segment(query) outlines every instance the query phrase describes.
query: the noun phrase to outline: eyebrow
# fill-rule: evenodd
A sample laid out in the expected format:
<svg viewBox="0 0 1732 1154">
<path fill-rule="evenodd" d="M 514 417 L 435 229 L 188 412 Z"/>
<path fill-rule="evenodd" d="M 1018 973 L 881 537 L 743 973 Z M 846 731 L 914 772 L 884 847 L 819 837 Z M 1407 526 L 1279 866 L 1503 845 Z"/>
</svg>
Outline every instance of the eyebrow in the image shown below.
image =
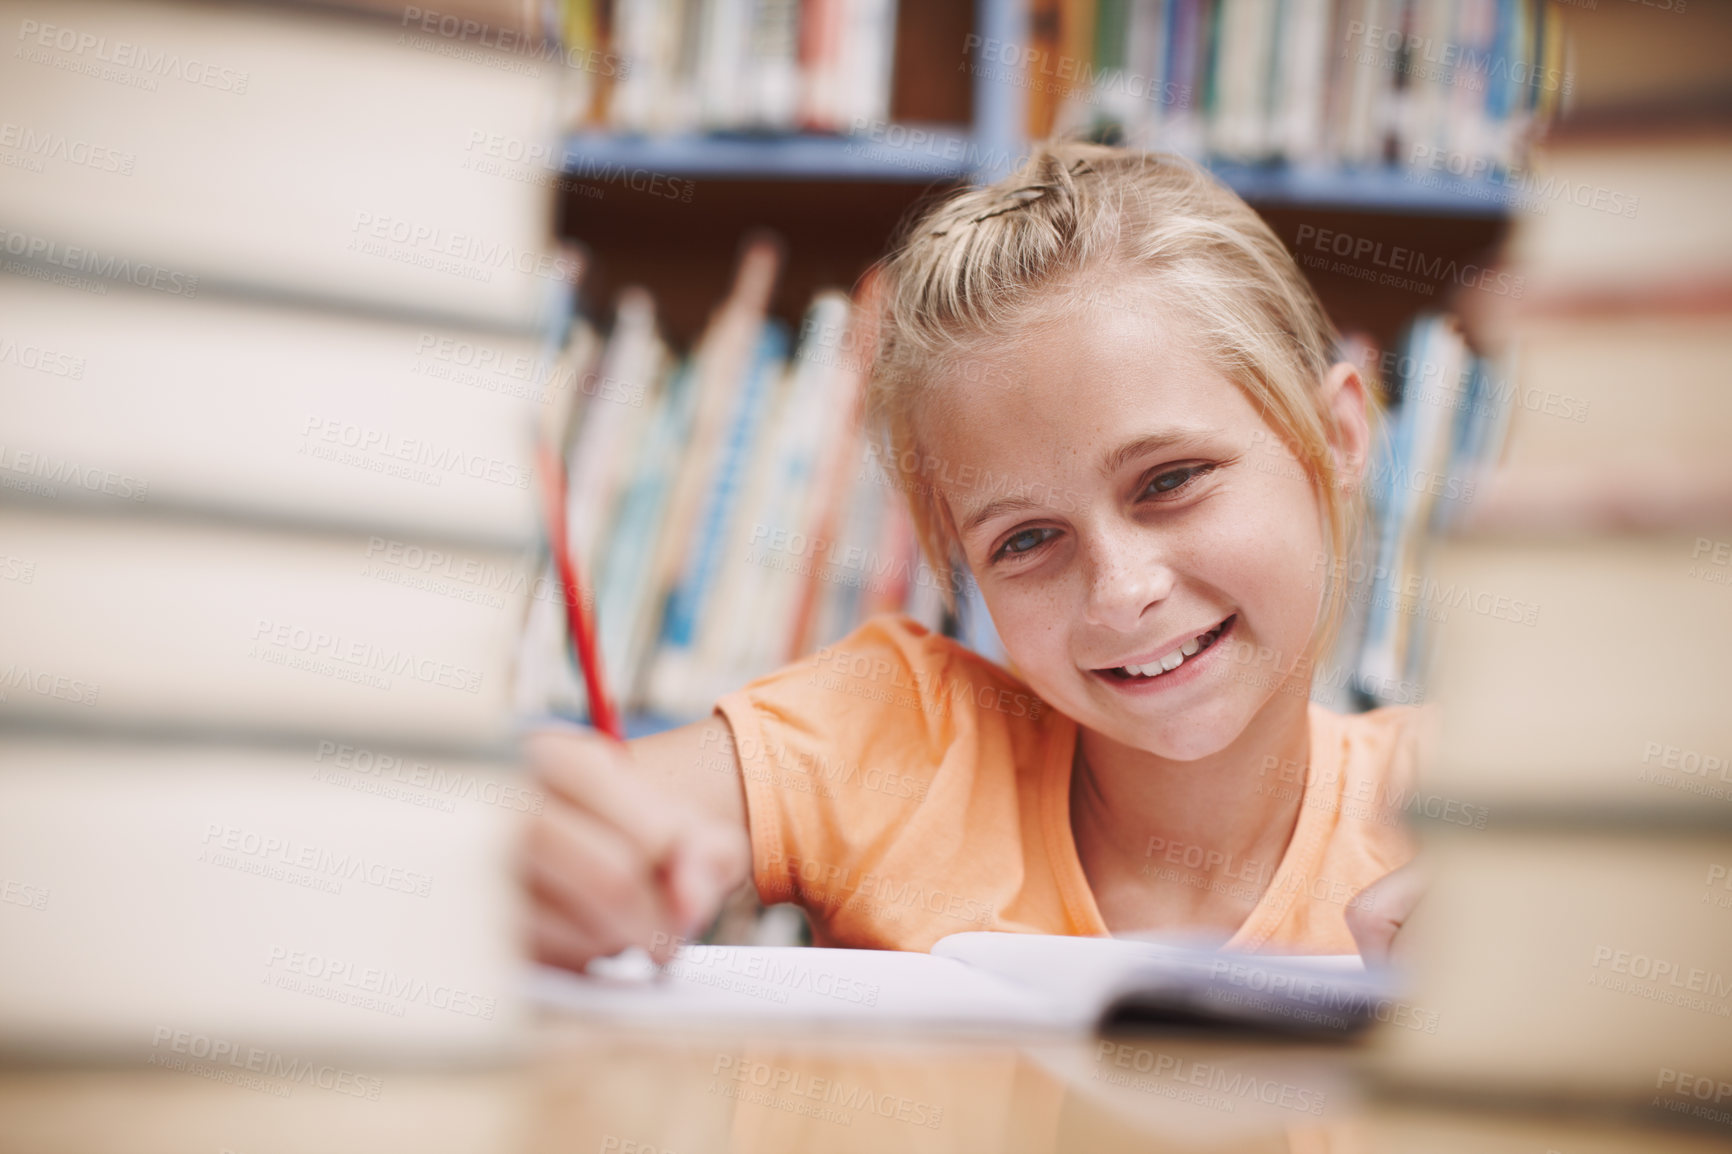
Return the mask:
<svg viewBox="0 0 1732 1154">
<path fill-rule="evenodd" d="M 1132 439 L 1108 453 L 1101 462 L 1100 470 L 1103 475 L 1110 476 L 1138 457 L 1184 444 L 1194 443 L 1218 431 L 1200 426 L 1187 426 Z M 966 517 L 957 530 L 958 536 L 965 536 L 986 521 L 1005 513 L 1041 509 L 1041 503 L 1026 496 L 1004 496 L 987 502 Z"/>
<path fill-rule="evenodd" d="M 1103 476 L 1110 476 L 1120 470 L 1129 462 L 1143 455 L 1172 448 L 1177 445 L 1193 443 L 1216 434 L 1219 430 L 1202 426 L 1182 426 L 1160 433 L 1134 438 L 1108 453 L 1102 460 L 1100 470 Z"/>
<path fill-rule="evenodd" d="M 967 517 L 958 530 L 958 536 L 965 536 L 981 524 L 1004 513 L 1015 511 L 1031 510 L 1040 508 L 1039 503 L 1027 497 L 1015 496 L 1006 496 L 989 501 Z"/>
</svg>

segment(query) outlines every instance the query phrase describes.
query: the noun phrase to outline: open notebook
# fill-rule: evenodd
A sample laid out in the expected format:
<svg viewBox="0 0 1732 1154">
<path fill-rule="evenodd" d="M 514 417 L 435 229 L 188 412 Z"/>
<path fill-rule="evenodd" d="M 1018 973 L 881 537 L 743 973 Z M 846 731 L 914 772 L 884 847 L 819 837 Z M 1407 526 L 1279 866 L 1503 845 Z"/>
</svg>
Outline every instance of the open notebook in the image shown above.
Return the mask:
<svg viewBox="0 0 1732 1154">
<path fill-rule="evenodd" d="M 1136 1025 L 1223 1027 L 1311 1035 L 1347 1035 L 1396 1010 L 1396 994 L 1389 975 L 1366 969 L 1358 957 L 1268 957 L 1222 953 L 1159 941 L 974 932 L 944 937 L 930 953 L 782 947 L 686 946 L 660 974 L 642 953 L 598 961 L 582 976 L 547 968 L 535 971 L 531 993 L 544 1006 L 612 1018 L 723 1024 L 798 1021 L 905 1027 L 909 1025 L 1076 1032 Z"/>
</svg>

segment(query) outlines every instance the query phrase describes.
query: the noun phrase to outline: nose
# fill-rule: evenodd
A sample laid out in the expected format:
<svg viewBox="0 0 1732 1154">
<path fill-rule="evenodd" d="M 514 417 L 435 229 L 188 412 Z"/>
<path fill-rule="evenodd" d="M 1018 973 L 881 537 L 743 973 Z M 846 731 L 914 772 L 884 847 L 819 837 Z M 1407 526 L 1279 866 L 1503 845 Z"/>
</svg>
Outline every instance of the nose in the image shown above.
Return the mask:
<svg viewBox="0 0 1732 1154">
<path fill-rule="evenodd" d="M 1124 633 L 1134 630 L 1144 613 L 1170 595 L 1176 583 L 1175 571 L 1165 561 L 1158 543 L 1145 529 L 1131 525 L 1116 524 L 1090 532 L 1084 548 L 1085 622 Z"/>
</svg>

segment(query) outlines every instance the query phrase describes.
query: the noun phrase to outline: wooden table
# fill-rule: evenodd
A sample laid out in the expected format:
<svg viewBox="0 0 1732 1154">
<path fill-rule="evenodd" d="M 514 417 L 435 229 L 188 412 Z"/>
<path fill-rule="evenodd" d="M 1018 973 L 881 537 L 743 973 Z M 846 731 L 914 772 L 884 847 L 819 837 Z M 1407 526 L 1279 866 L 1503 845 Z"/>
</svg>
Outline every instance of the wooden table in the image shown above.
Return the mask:
<svg viewBox="0 0 1732 1154">
<path fill-rule="evenodd" d="M 349 1070 L 337 1061 L 302 1077 L 253 1074 L 207 1063 L 178 1068 L 0 1068 L 0 1151 L 36 1154 L 274 1154 L 285 1151 L 438 1154 L 851 1154 L 857 1152 L 1057 1154 L 1156 1151 L 1453 1154 L 1597 1154 L 1618 1151 L 1664 1154 L 1723 1149 L 1732 1144 L 1732 1125 L 1690 1129 L 1641 1126 L 1619 1115 L 1472 1109 L 1367 1092 L 1370 1054 L 1353 1049 L 1253 1046 L 1156 1036 L 1107 1041 L 825 1033 L 727 1034 L 605 1026 L 568 1021 L 544 1022 L 520 1062 L 476 1070 Z"/>
</svg>

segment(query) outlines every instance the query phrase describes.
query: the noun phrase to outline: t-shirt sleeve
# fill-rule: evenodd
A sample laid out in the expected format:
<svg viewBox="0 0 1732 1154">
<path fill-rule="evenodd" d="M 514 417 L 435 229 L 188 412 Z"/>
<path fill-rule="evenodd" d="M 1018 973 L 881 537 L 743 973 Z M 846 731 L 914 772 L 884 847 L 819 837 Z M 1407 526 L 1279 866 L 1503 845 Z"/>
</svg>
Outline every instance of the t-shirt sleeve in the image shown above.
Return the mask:
<svg viewBox="0 0 1732 1154">
<path fill-rule="evenodd" d="M 919 838 L 922 864 L 939 876 L 969 867 L 965 845 L 969 829 L 1016 828 L 1014 789 L 980 787 L 981 764 L 1014 767 L 1021 726 L 1031 732 L 1048 707 L 1006 672 L 905 617 L 874 617 L 841 641 L 720 699 L 716 707 L 731 727 L 744 783 L 756 886 L 764 902 L 798 901 L 820 920 L 837 911 L 895 850 Z"/>
<path fill-rule="evenodd" d="M 1437 721 L 1434 706 L 1389 706 L 1358 715 L 1348 750 L 1347 775 L 1342 814 L 1345 835 L 1358 841 L 1378 877 L 1410 862 L 1418 848 L 1411 827 L 1412 820 L 1439 808 L 1442 800 L 1422 786 L 1421 770 L 1425 751 Z"/>
</svg>

